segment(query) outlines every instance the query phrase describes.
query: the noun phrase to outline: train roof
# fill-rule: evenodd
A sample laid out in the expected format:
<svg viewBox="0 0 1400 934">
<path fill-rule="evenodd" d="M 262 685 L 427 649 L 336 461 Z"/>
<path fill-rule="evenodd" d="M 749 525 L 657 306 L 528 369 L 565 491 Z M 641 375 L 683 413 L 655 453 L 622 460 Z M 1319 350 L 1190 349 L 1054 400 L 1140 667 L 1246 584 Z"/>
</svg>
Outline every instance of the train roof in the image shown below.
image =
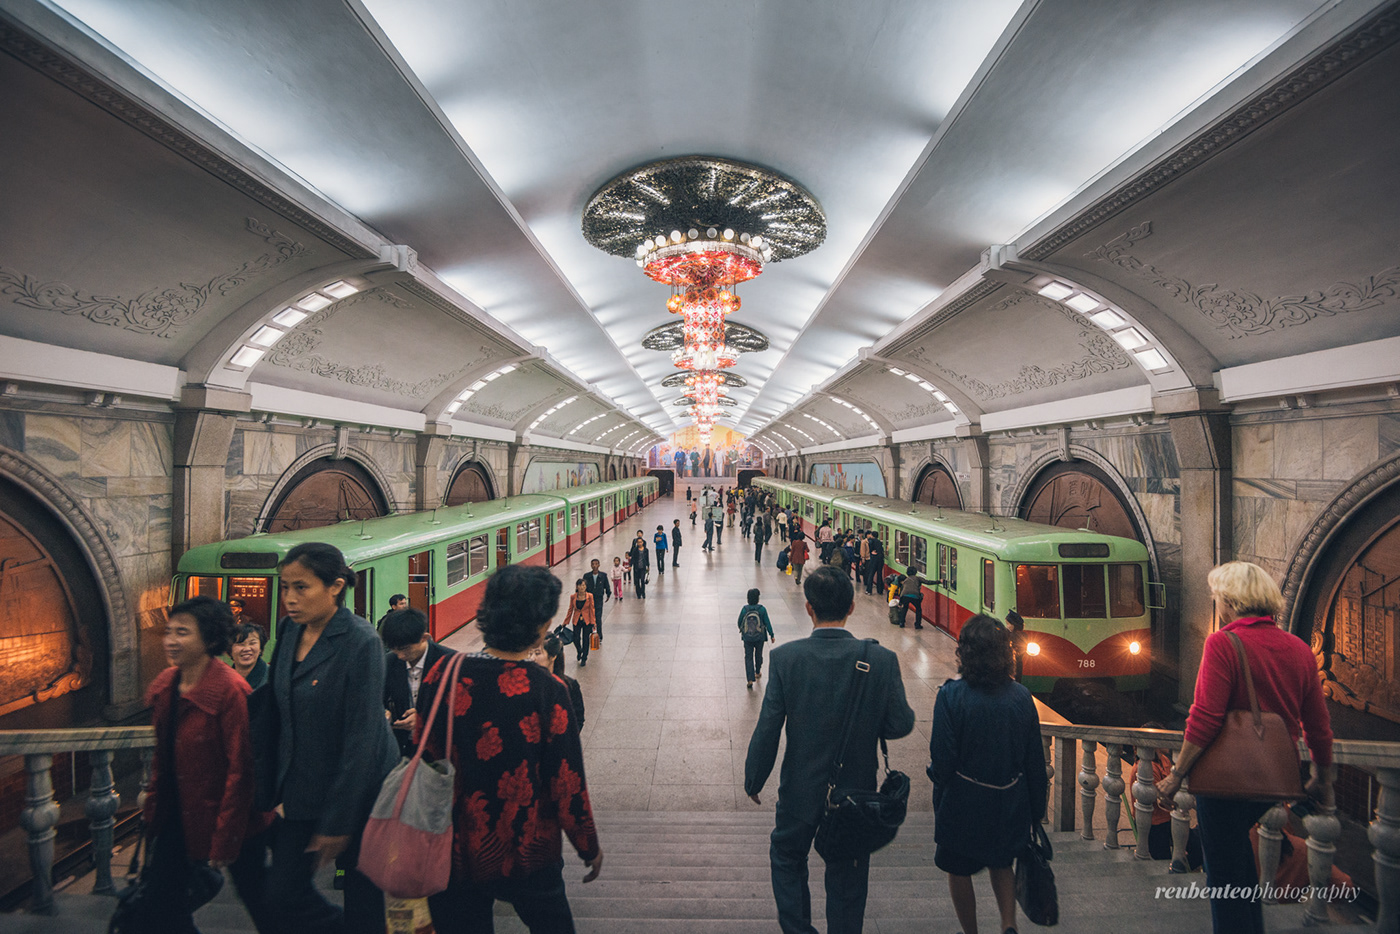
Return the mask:
<svg viewBox="0 0 1400 934">
<path fill-rule="evenodd" d="M 933 505 L 842 491 L 790 481 L 773 481 L 763 478 L 765 484 L 777 487 L 860 514 L 873 521 L 894 525 L 952 543 L 994 553 L 1007 560 L 1060 560 L 1058 546 L 1066 543 L 1100 542 L 1109 545 L 1109 560 L 1144 562 L 1148 558 L 1146 546 L 1135 540 L 1084 530 L 1067 529 L 1008 517 L 992 517 L 985 513 L 945 509 Z"/>
<path fill-rule="evenodd" d="M 572 504 L 584 503 L 601 497 L 644 487 L 648 482 L 657 483 L 656 479 L 651 477 L 639 477 L 613 481 L 609 481 L 565 489 L 550 491 L 550 495 L 556 495 Z"/>
<path fill-rule="evenodd" d="M 445 539 L 457 540 L 558 509 L 561 497 L 545 494 L 527 494 L 506 498 L 363 520 L 347 520 L 333 525 L 300 530 L 258 534 L 197 547 L 185 553 L 179 561 L 178 571 L 187 573 L 223 569 L 223 556 L 228 554 L 275 553 L 279 561 L 293 546 L 306 542 L 326 542 L 340 549 L 351 566 L 393 554 L 421 551 Z"/>
</svg>

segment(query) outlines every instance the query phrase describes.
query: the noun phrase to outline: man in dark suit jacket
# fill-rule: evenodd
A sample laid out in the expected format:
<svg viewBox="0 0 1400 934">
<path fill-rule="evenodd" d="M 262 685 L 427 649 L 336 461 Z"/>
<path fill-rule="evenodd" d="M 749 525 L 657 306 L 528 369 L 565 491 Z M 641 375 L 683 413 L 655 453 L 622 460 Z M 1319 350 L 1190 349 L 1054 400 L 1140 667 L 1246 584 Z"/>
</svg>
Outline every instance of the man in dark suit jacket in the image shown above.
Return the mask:
<svg viewBox="0 0 1400 934">
<path fill-rule="evenodd" d="M 388 652 L 385 659 L 384 703 L 402 756 L 412 756 L 415 750 L 412 737 L 415 724 L 418 689 L 423 679 L 441 657 L 454 653 L 430 639 L 427 633 L 427 619 L 420 610 L 411 607 L 386 614 L 382 624 L 381 635 Z"/>
<path fill-rule="evenodd" d="M 845 765 L 838 780 L 841 788 L 876 790 L 878 738 L 895 739 L 911 733 L 916 718 L 906 699 L 896 654 L 868 640 L 857 640 L 843 627 L 854 606 L 854 589 L 846 573 L 823 565 L 804 582 L 805 608 L 815 627 L 809 637 L 774 649 L 770 656 L 770 677 L 759 720 L 749 746 L 745 771 L 745 791 L 755 803 L 775 763 L 778 745 L 786 721 L 787 744 L 781 771 L 775 829 L 770 838 L 771 874 L 780 927 L 785 934 L 813 934 L 806 880 L 808 856 L 824 806 L 832 759 L 840 742 L 848 704 L 857 687 L 857 663 L 864 653 L 869 668 L 863 701 L 854 719 Z M 827 864 L 825 876 L 828 934 L 846 934 L 861 931 L 867 892 L 869 857 L 849 863 Z"/>
<path fill-rule="evenodd" d="M 601 570 L 599 559 L 592 559 L 589 570 L 583 576 L 587 590 L 594 596 L 594 608 L 596 632 L 600 645 L 603 638 L 603 605 L 605 601 L 611 599 L 611 584 L 608 574 Z"/>
</svg>

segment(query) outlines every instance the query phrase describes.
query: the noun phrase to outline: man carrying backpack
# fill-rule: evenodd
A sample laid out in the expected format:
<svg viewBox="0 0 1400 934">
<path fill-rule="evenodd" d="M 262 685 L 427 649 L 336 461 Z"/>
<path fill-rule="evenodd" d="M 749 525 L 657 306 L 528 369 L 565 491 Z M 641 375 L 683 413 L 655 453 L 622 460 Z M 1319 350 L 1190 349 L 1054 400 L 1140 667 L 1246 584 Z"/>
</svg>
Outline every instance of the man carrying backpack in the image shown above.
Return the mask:
<svg viewBox="0 0 1400 934">
<path fill-rule="evenodd" d="M 738 620 L 738 624 L 745 650 L 745 662 L 747 687 L 751 690 L 755 681 L 761 674 L 765 638 L 769 641 L 776 641 L 766 609 L 759 603 L 760 590 L 754 587 L 748 591 L 746 605 L 741 609 Z"/>
</svg>

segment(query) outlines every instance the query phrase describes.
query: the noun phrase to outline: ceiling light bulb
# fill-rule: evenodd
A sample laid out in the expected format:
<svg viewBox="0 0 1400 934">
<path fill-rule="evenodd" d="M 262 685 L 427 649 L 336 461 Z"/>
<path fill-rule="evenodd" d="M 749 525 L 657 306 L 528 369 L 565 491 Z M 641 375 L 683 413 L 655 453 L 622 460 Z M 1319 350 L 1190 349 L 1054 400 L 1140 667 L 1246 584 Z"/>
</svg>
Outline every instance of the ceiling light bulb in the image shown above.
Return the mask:
<svg viewBox="0 0 1400 934">
<path fill-rule="evenodd" d="M 1101 303 L 1096 299 L 1082 293 L 1066 299 L 1064 303 L 1075 310 L 1086 314 L 1098 307 Z"/>
<path fill-rule="evenodd" d="M 718 233 L 717 229 L 713 227 L 709 227 L 706 232 L 708 238 L 713 239 L 717 237 Z"/>
<path fill-rule="evenodd" d="M 731 229 L 727 228 L 723 232 L 723 239 L 728 240 L 733 240 L 735 236 L 735 232 Z"/>
<path fill-rule="evenodd" d="M 741 242 L 746 244 L 750 242 L 750 238 L 749 234 L 745 232 L 740 234 L 739 238 Z"/>
<path fill-rule="evenodd" d="M 679 243 L 682 239 L 682 233 L 678 230 L 674 230 L 671 234 L 671 241 L 675 243 Z"/>
<path fill-rule="evenodd" d="M 1069 286 L 1063 283 L 1057 281 L 1053 281 L 1039 289 L 1039 294 L 1056 301 L 1060 300 L 1070 295 L 1074 290 Z"/>
<path fill-rule="evenodd" d="M 756 235 L 750 238 L 749 245 L 757 250 L 762 248 L 763 241 L 761 236 Z"/>
<path fill-rule="evenodd" d="M 699 235 L 699 231 L 695 228 L 691 228 L 687 233 L 687 237 L 690 239 L 698 239 Z"/>
</svg>

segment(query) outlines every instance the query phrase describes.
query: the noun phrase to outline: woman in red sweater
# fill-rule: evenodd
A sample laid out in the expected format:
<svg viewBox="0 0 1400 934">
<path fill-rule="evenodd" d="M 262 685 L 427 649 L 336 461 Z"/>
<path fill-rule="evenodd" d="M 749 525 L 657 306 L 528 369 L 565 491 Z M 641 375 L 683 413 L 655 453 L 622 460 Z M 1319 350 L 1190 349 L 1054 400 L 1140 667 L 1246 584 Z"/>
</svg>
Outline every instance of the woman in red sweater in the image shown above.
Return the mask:
<svg viewBox="0 0 1400 934">
<path fill-rule="evenodd" d="M 1299 638 L 1278 628 L 1273 619 L 1283 610 L 1283 598 L 1275 581 L 1258 565 L 1236 561 L 1217 566 L 1208 576 L 1219 626 L 1206 640 L 1180 756 L 1168 775 L 1156 784 L 1159 795 L 1170 800 L 1203 751 L 1216 739 L 1228 711 L 1250 709 L 1241 665 L 1228 633 L 1237 635 L 1245 648 L 1260 709 L 1281 715 L 1295 741 L 1302 730 L 1313 758 L 1307 792 L 1327 807 L 1334 806 L 1332 779 L 1332 735 L 1316 663 L 1310 647 Z M 1248 831 L 1273 803 L 1266 801 L 1236 800 L 1197 795 L 1197 813 L 1208 885 L 1254 887 L 1259 883 Z M 1252 898 L 1212 899 L 1212 915 L 1216 934 L 1263 934 L 1262 902 Z"/>
<path fill-rule="evenodd" d="M 543 643 L 560 600 L 561 582 L 544 567 L 508 564 L 489 579 L 477 619 L 485 645 L 484 651 L 466 655 L 458 670 L 453 748 L 445 749 L 447 711 L 441 711 L 430 727 L 426 751 L 436 757 L 449 756 L 455 768 L 452 869 L 448 889 L 427 899 L 434 927 L 439 934 L 471 934 L 491 931 L 494 900 L 509 901 L 532 934 L 571 934 L 574 928 L 563 879 L 562 835 L 566 835 L 590 871 L 582 880 L 589 883 L 599 875 L 602 858 L 586 786 L 581 746 L 568 688 L 548 671 L 529 660 Z M 418 697 L 419 725 L 426 723 L 435 693 L 450 687 L 439 683 L 446 665 L 440 662 L 426 676 Z"/>
</svg>

